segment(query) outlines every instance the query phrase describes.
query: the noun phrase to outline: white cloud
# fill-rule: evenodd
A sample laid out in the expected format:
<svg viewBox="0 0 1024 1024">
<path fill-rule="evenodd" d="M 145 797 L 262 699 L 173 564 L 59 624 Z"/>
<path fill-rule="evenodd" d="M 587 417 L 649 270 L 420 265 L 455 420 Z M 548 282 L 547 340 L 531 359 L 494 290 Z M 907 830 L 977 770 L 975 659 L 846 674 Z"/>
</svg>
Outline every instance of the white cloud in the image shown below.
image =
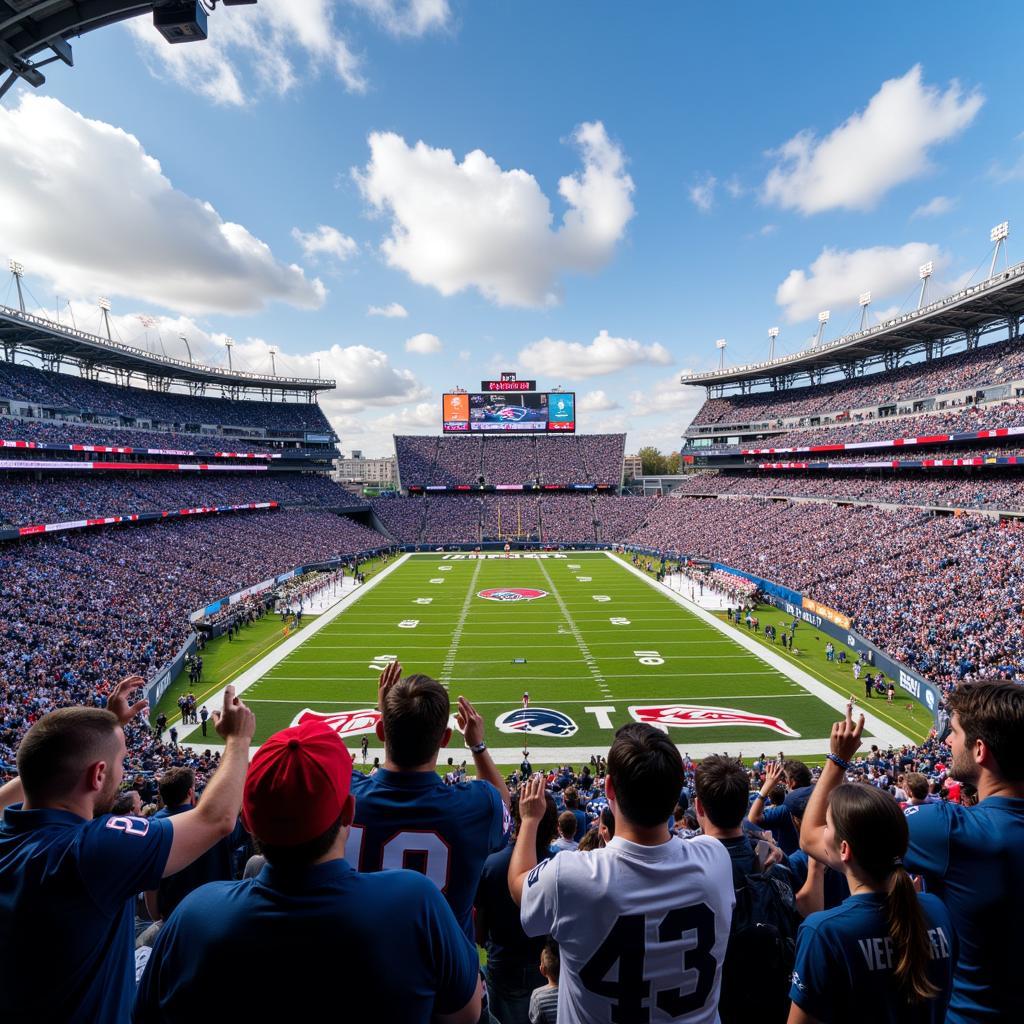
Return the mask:
<svg viewBox="0 0 1024 1024">
<path fill-rule="evenodd" d="M 154 158 L 145 152 L 137 138 L 109 124 L 85 118 L 53 98 L 25 92 L 15 108 L 0 107 L 0 250 L 21 259 L 31 274 L 41 276 L 63 294 L 124 296 L 189 313 L 257 311 L 276 299 L 304 309 L 322 306 L 327 291 L 318 279 L 309 280 L 300 266 L 279 263 L 268 246 L 242 225 L 225 221 L 209 203 L 176 190 Z"/>
<path fill-rule="evenodd" d="M 912 214 L 912 218 L 938 216 L 949 212 L 955 208 L 957 201 L 946 196 L 939 195 L 934 197 L 928 202 L 916 208 Z"/>
<path fill-rule="evenodd" d="M 425 402 L 403 408 L 372 420 L 368 424 L 373 430 L 404 433 L 411 430 L 418 432 L 425 429 L 439 431 L 441 424 L 441 412 L 440 403 Z"/>
<path fill-rule="evenodd" d="M 825 248 L 809 267 L 809 271 L 792 269 L 776 291 L 776 302 L 784 309 L 787 321 L 797 322 L 816 315 L 827 308 L 852 306 L 861 292 L 872 291 L 875 298 L 882 298 L 911 288 L 919 279 L 919 267 L 929 261 L 944 263 L 939 245 L 913 241 L 900 247 L 876 247 L 847 251 Z"/>
<path fill-rule="evenodd" d="M 707 213 L 712 209 L 714 202 L 714 194 L 717 181 L 715 177 L 710 174 L 689 189 L 689 197 L 692 203 L 702 212 Z"/>
<path fill-rule="evenodd" d="M 747 189 L 735 174 L 724 182 L 724 187 L 731 198 L 736 199 L 740 198 L 747 193 Z"/>
<path fill-rule="evenodd" d="M 322 256 L 330 256 L 342 263 L 358 251 L 358 245 L 354 239 L 335 228 L 327 225 L 319 225 L 315 231 L 306 233 L 296 227 L 292 229 L 291 235 L 299 244 L 306 258 L 314 261 Z"/>
<path fill-rule="evenodd" d="M 820 141 L 810 129 L 798 133 L 773 154 L 779 159 L 764 182 L 763 201 L 810 214 L 834 208 L 869 210 L 892 188 L 929 171 L 928 149 L 959 134 L 971 123 L 985 100 L 978 89 L 965 95 L 955 79 L 944 92 L 923 84 L 920 64 L 913 66 L 903 77 L 886 80 L 862 112 L 855 113 Z"/>
<path fill-rule="evenodd" d="M 482 150 L 471 151 L 458 163 L 452 151 L 434 148 L 421 141 L 411 147 L 395 133 L 372 133 L 369 138 L 371 158 L 365 168 L 352 170 L 354 179 L 372 208 L 391 217 L 391 232 L 381 245 L 388 264 L 406 272 L 415 282 L 433 287 L 446 297 L 473 287 L 498 305 L 540 307 L 559 302 L 559 277 L 569 271 L 595 271 L 608 262 L 634 213 L 632 202 L 633 182 L 625 172 L 623 151 L 608 138 L 601 122 L 582 124 L 572 136 L 583 156 L 583 172 L 559 179 L 559 193 L 568 207 L 559 226 L 552 231 L 553 212 L 535 177 L 523 170 L 504 170 Z"/>
<path fill-rule="evenodd" d="M 386 306 L 376 306 L 372 305 L 368 308 L 367 315 L 389 318 L 405 318 L 409 315 L 405 307 L 395 301 Z"/>
<path fill-rule="evenodd" d="M 620 408 L 619 403 L 615 401 L 602 390 L 594 390 L 578 396 L 577 401 L 577 408 L 581 413 L 606 411 Z"/>
<path fill-rule="evenodd" d="M 668 365 L 671 361 L 671 355 L 660 343 L 645 346 L 637 340 L 610 336 L 606 330 L 601 330 L 590 344 L 545 338 L 527 346 L 518 353 L 518 362 L 529 371 L 570 380 L 576 380 L 613 373 L 642 364 Z"/>
<path fill-rule="evenodd" d="M 759 232 L 760 236 L 765 237 L 772 235 L 777 231 L 777 225 L 771 223 L 767 223 L 760 228 Z"/>
<path fill-rule="evenodd" d="M 221 105 L 243 105 L 263 93 L 283 95 L 295 87 L 304 68 L 314 75 L 326 70 L 336 75 L 350 92 L 364 92 L 367 86 L 360 60 L 334 25 L 334 0 L 279 0 L 269 3 L 218 10 L 211 20 L 209 39 L 197 45 L 168 45 L 147 16 L 131 19 L 125 25 L 143 49 L 148 60 L 179 85 L 196 92 Z"/>
<path fill-rule="evenodd" d="M 437 353 L 442 350 L 442 344 L 439 338 L 435 335 L 428 333 L 418 333 L 408 339 L 405 343 L 405 351 L 422 355 L 427 355 Z"/>
<path fill-rule="evenodd" d="M 451 11 L 447 0 L 374 0 L 349 0 L 349 2 L 366 11 L 389 33 L 397 37 L 405 36 L 418 37 L 432 30 L 444 28 L 448 25 L 451 15 Z"/>
<path fill-rule="evenodd" d="M 630 393 L 631 408 L 630 412 L 633 417 L 644 417 L 656 414 L 673 414 L 669 422 L 677 425 L 676 415 L 686 415 L 688 421 L 705 400 L 704 389 L 681 385 L 679 372 L 665 378 L 661 378 L 651 387 L 635 390 Z M 672 440 L 670 450 L 678 447 L 678 443 Z M 664 439 L 659 446 L 664 446 Z"/>
</svg>

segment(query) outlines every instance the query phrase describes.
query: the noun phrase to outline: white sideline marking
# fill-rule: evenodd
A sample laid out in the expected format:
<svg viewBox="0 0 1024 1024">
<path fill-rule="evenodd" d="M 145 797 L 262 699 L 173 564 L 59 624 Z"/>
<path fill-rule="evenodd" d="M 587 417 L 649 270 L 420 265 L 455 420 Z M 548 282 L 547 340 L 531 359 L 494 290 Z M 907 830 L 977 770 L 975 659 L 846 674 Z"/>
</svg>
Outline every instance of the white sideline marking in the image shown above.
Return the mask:
<svg viewBox="0 0 1024 1024">
<path fill-rule="evenodd" d="M 448 650 L 443 664 L 440 682 L 447 687 L 451 680 L 459 646 L 473 598 L 476 592 L 477 582 L 483 561 L 477 560 L 458 620 L 452 633 Z"/>
<path fill-rule="evenodd" d="M 617 558 L 609 551 L 605 555 L 670 599 L 732 639 L 747 650 L 835 710 L 845 717 L 847 701 L 837 692 L 738 630 L 734 632 L 728 625 L 682 595 L 664 586 L 623 560 Z M 865 729 L 870 731 L 880 746 L 887 745 L 898 746 L 915 744 L 913 740 L 865 709 L 858 699 L 857 706 L 865 715 Z M 815 751 L 803 751 L 809 753 L 827 751 L 829 747 L 828 740 L 817 740 Z M 810 741 L 781 743 L 783 749 L 796 751 L 797 743 Z"/>
<path fill-rule="evenodd" d="M 367 583 L 355 588 L 332 608 L 317 618 L 307 627 L 298 631 L 227 685 L 233 685 L 238 696 L 259 680 L 305 642 L 307 638 L 316 634 L 403 564 L 410 556 L 406 554 L 371 578 Z M 225 686 L 206 697 L 203 703 L 212 709 L 222 707 Z M 183 726 L 179 721 L 179 741 L 183 741 L 199 729 L 200 725 Z"/>
</svg>

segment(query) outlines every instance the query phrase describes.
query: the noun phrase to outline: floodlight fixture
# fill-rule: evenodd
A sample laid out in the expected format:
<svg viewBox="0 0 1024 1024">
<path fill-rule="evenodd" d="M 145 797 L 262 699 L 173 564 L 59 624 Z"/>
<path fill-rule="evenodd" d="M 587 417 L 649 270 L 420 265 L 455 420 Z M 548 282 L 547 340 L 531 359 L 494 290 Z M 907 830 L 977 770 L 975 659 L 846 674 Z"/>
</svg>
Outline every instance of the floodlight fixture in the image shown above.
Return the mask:
<svg viewBox="0 0 1024 1024">
<path fill-rule="evenodd" d="M 867 291 L 859 295 L 859 304 L 862 310 L 859 330 L 863 331 L 865 327 L 867 312 L 867 308 L 870 304 L 872 295 L 871 291 Z"/>
<path fill-rule="evenodd" d="M 271 345 L 269 348 L 269 352 L 272 368 L 272 374 L 276 376 L 276 368 L 275 357 L 279 352 L 279 348 L 275 345 Z"/>
<path fill-rule="evenodd" d="M 147 315 L 139 315 L 137 318 L 145 329 L 148 329 L 157 326 L 159 322 L 158 318 Z"/>
<path fill-rule="evenodd" d="M 867 291 L 860 294 L 859 297 L 859 305 L 864 307 L 870 304 L 872 295 L 871 291 Z"/>
<path fill-rule="evenodd" d="M 830 311 L 826 310 L 819 313 L 818 318 L 819 323 L 823 324 L 828 322 L 830 318 Z"/>
<path fill-rule="evenodd" d="M 11 273 L 17 277 L 23 276 L 24 272 L 24 265 L 12 257 L 9 261 L 9 269 Z"/>
<path fill-rule="evenodd" d="M 725 350 L 727 346 L 727 342 L 725 338 L 716 340 L 715 345 L 720 352 L 719 370 L 724 369 Z"/>
<path fill-rule="evenodd" d="M 98 300 L 98 305 L 101 310 L 105 312 L 109 312 L 112 308 L 109 298 L 105 297 L 100 297 Z"/>
<path fill-rule="evenodd" d="M 182 340 L 186 348 L 188 354 L 189 362 L 193 364 L 193 359 L 189 343 L 187 337 L 183 334 L 179 334 L 179 339 Z"/>
<path fill-rule="evenodd" d="M 812 348 L 817 348 L 822 342 L 825 327 L 830 318 L 830 311 L 826 310 L 818 313 L 818 319 L 819 327 L 813 341 Z"/>
<path fill-rule="evenodd" d="M 1009 231 L 1008 221 L 1004 221 L 991 229 L 990 236 L 990 240 L 994 243 L 1000 242 L 1008 237 Z"/>
<path fill-rule="evenodd" d="M 727 347 L 727 343 L 726 339 L 718 339 L 715 343 L 716 348 L 723 349 Z"/>
<path fill-rule="evenodd" d="M 919 275 L 922 279 L 926 279 L 932 275 L 934 267 L 933 261 L 929 261 L 919 267 Z"/>
<path fill-rule="evenodd" d="M 775 353 L 775 339 L 780 335 L 780 329 L 778 326 L 769 328 L 768 332 L 768 336 L 770 340 L 769 356 L 769 360 L 774 359 Z"/>
<path fill-rule="evenodd" d="M 231 337 L 225 337 L 224 344 L 227 350 L 229 369 L 229 371 L 233 371 L 231 351 L 235 343 Z"/>
</svg>

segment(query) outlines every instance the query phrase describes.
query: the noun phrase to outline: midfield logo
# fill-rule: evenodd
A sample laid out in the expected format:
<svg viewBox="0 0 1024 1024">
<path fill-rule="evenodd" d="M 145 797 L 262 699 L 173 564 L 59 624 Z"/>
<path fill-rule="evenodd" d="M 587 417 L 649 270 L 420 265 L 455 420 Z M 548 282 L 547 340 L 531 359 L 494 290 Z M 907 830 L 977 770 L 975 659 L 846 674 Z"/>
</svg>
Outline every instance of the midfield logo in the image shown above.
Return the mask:
<svg viewBox="0 0 1024 1024">
<path fill-rule="evenodd" d="M 538 589 L 522 588 L 491 588 L 478 592 L 477 596 L 482 599 L 494 601 L 505 602 L 530 601 L 548 596 L 547 592 Z"/>
<path fill-rule="evenodd" d="M 570 717 L 559 711 L 540 707 L 528 707 L 502 713 L 496 720 L 496 726 L 500 732 L 515 734 L 525 733 L 566 738 L 573 736 L 578 730 L 578 726 Z"/>
<path fill-rule="evenodd" d="M 674 704 L 665 706 L 628 707 L 629 714 L 637 721 L 657 725 L 692 728 L 717 726 L 746 725 L 767 728 L 785 736 L 800 737 L 799 733 L 792 729 L 780 718 L 733 709 L 703 705 Z"/>
<path fill-rule="evenodd" d="M 321 721 L 343 738 L 351 736 L 374 732 L 381 715 L 378 709 L 363 709 L 351 711 L 327 712 L 318 712 L 307 708 L 298 713 L 290 725 L 294 726 L 313 720 Z"/>
</svg>

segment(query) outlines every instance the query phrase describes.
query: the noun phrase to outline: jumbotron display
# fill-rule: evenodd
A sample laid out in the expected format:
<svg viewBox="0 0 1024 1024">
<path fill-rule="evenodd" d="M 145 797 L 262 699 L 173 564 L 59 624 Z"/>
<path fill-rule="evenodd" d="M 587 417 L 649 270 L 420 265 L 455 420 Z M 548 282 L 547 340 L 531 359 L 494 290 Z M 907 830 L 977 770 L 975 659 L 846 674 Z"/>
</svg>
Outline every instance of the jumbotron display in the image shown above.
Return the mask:
<svg viewBox="0 0 1024 1024">
<path fill-rule="evenodd" d="M 448 433 L 510 432 L 517 433 L 557 432 L 575 432 L 575 394 L 571 392 L 537 392 L 516 394 L 452 393 L 443 395 L 443 432 Z"/>
</svg>

